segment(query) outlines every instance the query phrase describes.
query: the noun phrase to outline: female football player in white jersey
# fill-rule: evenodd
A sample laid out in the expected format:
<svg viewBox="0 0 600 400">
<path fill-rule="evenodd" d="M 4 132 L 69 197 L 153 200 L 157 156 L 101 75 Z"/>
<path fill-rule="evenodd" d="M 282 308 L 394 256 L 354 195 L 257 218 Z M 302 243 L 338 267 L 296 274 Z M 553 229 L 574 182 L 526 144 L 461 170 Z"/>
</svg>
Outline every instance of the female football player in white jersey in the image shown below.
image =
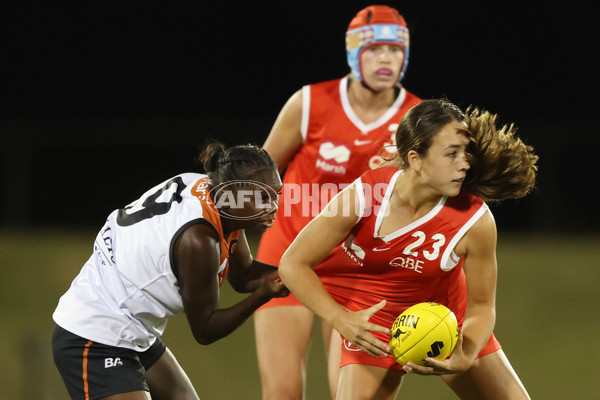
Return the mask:
<svg viewBox="0 0 600 400">
<path fill-rule="evenodd" d="M 185 311 L 193 336 L 199 344 L 209 344 L 233 332 L 260 306 L 272 298 L 290 294 L 279 278 L 276 268 L 253 260 L 243 230 L 263 232 L 272 226 L 282 185 L 276 164 L 263 149 L 250 145 L 227 148 L 217 142 L 205 147 L 200 156 L 206 174 L 194 173 L 180 174 L 150 189 L 134 202 L 109 214 L 94 243 L 93 253 L 60 301 L 52 317 L 56 323 L 53 335 L 54 360 L 72 399 L 199 399 L 193 385 L 161 339 L 169 317 Z M 252 294 L 225 310 L 218 307 L 219 289 L 226 277 L 236 291 Z"/>
<path fill-rule="evenodd" d="M 336 399 L 394 399 L 399 390 L 405 372 L 440 376 L 461 399 L 529 399 L 528 394 L 494 337 L 497 265 L 496 256 L 496 225 L 486 202 L 523 197 L 534 187 L 538 156 L 515 135 L 512 127 L 495 128 L 496 115 L 473 108 L 464 113 L 447 100 L 426 100 L 411 109 L 403 118 L 396 133 L 397 154 L 391 165 L 368 171 L 336 196 L 321 213 L 306 225 L 282 257 L 279 267 L 281 277 L 293 294 L 308 308 L 339 331 L 338 344 L 342 350 L 341 365 Z M 454 311 L 462 327 L 458 343 L 451 357 L 442 362 L 428 357 L 424 366 L 410 363 L 403 367 L 389 355 L 389 332 L 395 318 L 412 304 L 429 301 L 442 303 Z"/>
</svg>

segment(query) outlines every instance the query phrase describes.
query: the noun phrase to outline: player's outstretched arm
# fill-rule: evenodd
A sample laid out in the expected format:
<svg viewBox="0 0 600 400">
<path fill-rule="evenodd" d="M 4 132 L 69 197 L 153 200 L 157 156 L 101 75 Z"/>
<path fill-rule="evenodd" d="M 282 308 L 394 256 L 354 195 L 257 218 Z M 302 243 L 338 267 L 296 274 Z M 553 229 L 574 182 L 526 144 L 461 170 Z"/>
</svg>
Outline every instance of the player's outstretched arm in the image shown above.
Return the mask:
<svg viewBox="0 0 600 400">
<path fill-rule="evenodd" d="M 209 344 L 231 333 L 237 328 L 263 304 L 272 298 L 287 293 L 287 289 L 279 279 L 276 271 L 265 275 L 261 278 L 260 283 L 252 294 L 240 302 L 228 308 L 220 309 L 218 304 L 219 294 L 219 287 L 218 274 L 220 263 L 220 243 L 217 234 L 209 227 L 198 223 L 188 228 L 177 241 L 174 250 L 181 296 L 189 325 L 197 342 L 201 344 Z"/>
<path fill-rule="evenodd" d="M 337 330 L 347 339 L 368 353 L 374 355 L 386 355 L 389 351 L 389 345 L 377 339 L 370 332 L 389 333 L 389 329 L 368 322 L 371 316 L 385 306 L 385 301 L 373 306 L 366 310 L 355 312 L 349 312 L 334 300 L 324 287 L 314 270 L 321 260 L 331 252 L 349 233 L 358 220 L 357 205 L 355 201 L 355 185 L 350 185 L 335 196 L 320 214 L 307 224 L 284 254 L 280 262 L 279 271 L 284 282 L 291 292 L 309 309 L 322 318 Z"/>
</svg>

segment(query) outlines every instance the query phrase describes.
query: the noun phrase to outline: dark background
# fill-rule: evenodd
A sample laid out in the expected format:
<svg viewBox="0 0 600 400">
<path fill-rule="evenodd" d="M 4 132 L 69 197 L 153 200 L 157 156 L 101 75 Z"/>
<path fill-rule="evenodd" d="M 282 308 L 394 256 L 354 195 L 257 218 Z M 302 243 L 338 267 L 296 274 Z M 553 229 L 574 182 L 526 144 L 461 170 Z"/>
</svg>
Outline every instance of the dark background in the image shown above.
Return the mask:
<svg viewBox="0 0 600 400">
<path fill-rule="evenodd" d="M 110 211 L 131 202 L 148 188 L 177 173 L 191 170 L 194 155 L 209 136 L 229 144 L 246 143 L 262 144 L 286 99 L 304 84 L 341 77 L 349 71 L 345 59 L 344 34 L 351 17 L 370 2 L 350 1 L 247 2 L 237 5 L 223 0 L 209 5 L 183 2 L 143 3 L 105 1 L 97 2 L 9 6 L 2 14 L 2 63 L 4 71 L 1 85 L 0 130 L 1 141 L 0 224 L 10 226 L 99 226 Z M 598 36 L 593 11 L 577 2 L 452 2 L 400 1 L 388 3 L 405 15 L 411 34 L 410 64 L 403 83 L 407 89 L 424 98 L 445 96 L 465 108 L 472 103 L 499 114 L 501 123 L 516 122 L 520 136 L 540 154 L 538 185 L 534 193 L 524 199 L 493 206 L 499 229 L 541 231 L 597 231 L 598 213 L 585 211 L 596 196 L 597 158 L 600 142 L 596 120 L 598 115 Z"/>
<path fill-rule="evenodd" d="M 90 254 L 90 244 L 109 212 L 132 201 L 151 186 L 175 174 L 192 169 L 193 156 L 208 136 L 230 143 L 263 143 L 283 103 L 302 85 L 343 76 L 347 71 L 343 38 L 349 20 L 369 2 L 347 1 L 288 1 L 233 4 L 229 2 L 122 2 L 11 2 L 0 10 L 0 175 L 0 314 L 2 318 L 0 362 L 0 398 L 65 399 L 66 390 L 53 363 L 49 342 L 54 306 Z M 559 2 L 537 1 L 402 1 L 390 2 L 406 17 L 411 33 L 411 55 L 404 86 L 424 98 L 445 96 L 464 107 L 474 103 L 500 114 L 502 122 L 516 122 L 521 137 L 540 154 L 538 188 L 528 198 L 493 207 L 499 229 L 513 231 L 499 237 L 498 317 L 495 331 L 512 363 L 534 399 L 598 399 L 597 373 L 600 369 L 600 348 L 597 344 L 597 297 L 600 222 L 596 208 L 600 136 L 598 130 L 598 14 L 578 1 Z M 254 348 L 254 330 L 251 322 L 211 346 L 195 346 L 183 314 L 170 321 L 164 338 L 204 398 L 260 398 L 260 383 Z M 307 371 L 308 398 L 324 398 L 328 392 L 320 334 L 315 334 Z M 403 383 L 402 398 L 447 398 L 449 392 L 440 380 L 415 376 Z M 242 299 L 226 284 L 221 299 L 226 307 Z"/>
</svg>

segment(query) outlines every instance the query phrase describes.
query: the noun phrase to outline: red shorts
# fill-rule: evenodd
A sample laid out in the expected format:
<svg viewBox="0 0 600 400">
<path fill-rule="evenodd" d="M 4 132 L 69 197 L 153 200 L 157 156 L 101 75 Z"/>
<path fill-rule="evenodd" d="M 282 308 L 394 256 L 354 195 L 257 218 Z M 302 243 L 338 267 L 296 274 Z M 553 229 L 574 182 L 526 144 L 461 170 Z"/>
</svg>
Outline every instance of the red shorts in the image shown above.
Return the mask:
<svg viewBox="0 0 600 400">
<path fill-rule="evenodd" d="M 398 364 L 392 356 L 382 357 L 376 358 L 378 357 L 371 356 L 349 342 L 344 338 L 342 338 L 342 353 L 340 367 L 350 364 L 358 364 L 375 366 L 390 369 L 402 370 L 402 365 Z M 482 350 L 476 358 L 479 358 L 497 351 L 502 348 L 493 333 L 490 338 Z M 387 343 L 389 339 L 386 335 L 376 332 L 372 333 L 379 339 Z"/>
<path fill-rule="evenodd" d="M 292 294 L 290 293 L 288 296 L 280 298 L 274 298 L 267 302 L 257 309 L 257 311 L 263 309 L 281 306 L 303 306 L 301 302 Z"/>
<path fill-rule="evenodd" d="M 362 351 L 342 337 L 342 354 L 340 367 L 349 364 L 359 364 L 376 366 L 389 369 L 397 369 L 401 370 L 402 366 L 396 362 L 392 356 L 376 358 Z M 262 309 L 280 306 L 300 306 L 302 305 L 294 295 L 290 294 L 289 296 L 282 298 L 274 298 L 259 308 Z M 491 354 L 503 348 L 494 335 L 493 333 L 488 341 L 477 357 L 478 358 Z M 384 342 L 388 342 L 389 338 L 385 335 L 374 332 L 374 335 Z"/>
<path fill-rule="evenodd" d="M 340 367 L 350 364 L 357 364 L 374 366 L 389 369 L 403 370 L 402 365 L 398 364 L 394 358 L 390 355 L 386 357 L 375 357 L 368 354 L 349 342 L 349 341 L 342 337 L 342 353 Z M 373 334 L 379 339 L 387 343 L 389 339 L 385 335 L 373 332 Z"/>
</svg>

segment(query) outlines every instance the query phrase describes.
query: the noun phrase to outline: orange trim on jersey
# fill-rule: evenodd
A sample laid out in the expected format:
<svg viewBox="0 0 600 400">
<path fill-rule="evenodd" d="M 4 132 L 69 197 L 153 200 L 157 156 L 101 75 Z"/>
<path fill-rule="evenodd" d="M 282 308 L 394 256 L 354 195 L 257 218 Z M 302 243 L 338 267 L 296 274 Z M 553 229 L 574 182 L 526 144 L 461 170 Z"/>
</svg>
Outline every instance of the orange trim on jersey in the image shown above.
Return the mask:
<svg viewBox="0 0 600 400">
<path fill-rule="evenodd" d="M 85 346 L 83 354 L 83 364 L 82 366 L 83 372 L 82 376 L 84 385 L 85 400 L 89 400 L 90 396 L 89 395 L 88 371 L 87 369 L 88 365 L 88 357 L 89 349 L 93 342 L 90 339 Z"/>
<path fill-rule="evenodd" d="M 210 191 L 212 183 L 208 177 L 203 177 L 194 184 L 191 189 L 191 194 L 197 198 L 202 205 L 203 210 L 206 210 L 206 216 L 204 212 L 202 217 L 212 224 L 221 236 L 223 232 L 221 220 L 219 212 L 214 203 Z"/>
<path fill-rule="evenodd" d="M 202 218 L 209 222 L 216 230 L 219 236 L 221 251 L 220 264 L 227 260 L 225 268 L 219 274 L 219 285 L 221 286 L 227 274 L 229 267 L 229 255 L 234 251 L 240 232 L 239 230 L 231 233 L 228 238 L 225 237 L 221 217 L 210 192 L 211 186 L 211 182 L 210 178 L 206 176 L 198 180 L 191 188 L 191 194 L 198 198 L 202 206 L 203 212 Z"/>
</svg>

